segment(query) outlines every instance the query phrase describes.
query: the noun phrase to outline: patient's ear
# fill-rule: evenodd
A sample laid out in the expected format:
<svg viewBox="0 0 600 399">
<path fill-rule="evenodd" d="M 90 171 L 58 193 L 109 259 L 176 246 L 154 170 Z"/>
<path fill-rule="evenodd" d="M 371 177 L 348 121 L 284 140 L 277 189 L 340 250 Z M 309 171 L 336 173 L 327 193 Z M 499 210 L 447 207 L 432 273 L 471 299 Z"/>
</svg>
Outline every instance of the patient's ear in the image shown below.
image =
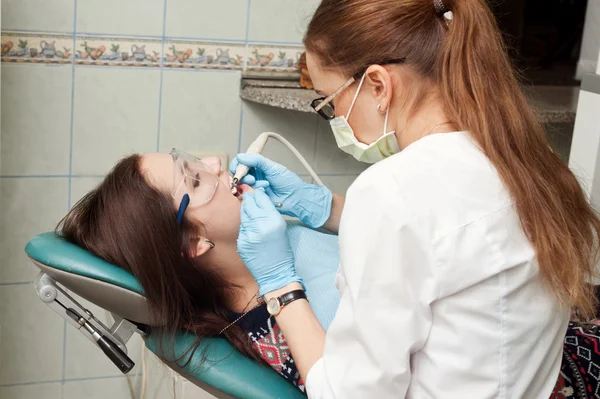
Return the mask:
<svg viewBox="0 0 600 399">
<path fill-rule="evenodd" d="M 204 237 L 201 236 L 196 238 L 194 243 L 190 247 L 190 256 L 193 258 L 199 257 L 205 254 L 210 250 L 215 247 L 214 243 Z"/>
</svg>

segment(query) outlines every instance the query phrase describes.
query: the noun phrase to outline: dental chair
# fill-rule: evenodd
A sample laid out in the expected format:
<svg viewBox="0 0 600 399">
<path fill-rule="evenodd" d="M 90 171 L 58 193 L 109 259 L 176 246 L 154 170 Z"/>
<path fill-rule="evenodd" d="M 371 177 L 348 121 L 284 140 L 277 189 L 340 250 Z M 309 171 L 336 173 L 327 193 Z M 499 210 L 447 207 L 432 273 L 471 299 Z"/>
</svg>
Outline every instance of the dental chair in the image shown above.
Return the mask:
<svg viewBox="0 0 600 399">
<path fill-rule="evenodd" d="M 129 372 L 135 365 L 127 354 L 127 343 L 134 334 L 140 334 L 144 340 L 146 347 L 160 357 L 157 333 L 153 333 L 152 327 L 161 324 L 151 318 L 142 287 L 134 276 L 121 268 L 106 262 L 77 246 L 61 239 L 53 233 L 45 233 L 32 238 L 24 250 L 36 266 L 41 270 L 34 283 L 35 288 L 41 300 L 45 303 L 102 350 L 123 373 Z M 204 340 L 200 348 L 192 354 L 189 362 L 185 368 L 178 367 L 172 359 L 161 358 L 167 365 L 193 383 L 218 398 L 237 398 L 260 399 L 290 398 L 295 399 L 306 398 L 299 391 L 270 368 L 255 362 L 239 353 L 223 338 L 210 338 Z M 111 327 L 106 326 L 72 297 L 69 292 L 77 294 L 111 313 L 115 321 Z M 177 355 L 184 353 L 195 337 L 185 332 L 176 337 L 175 351 Z"/>
</svg>

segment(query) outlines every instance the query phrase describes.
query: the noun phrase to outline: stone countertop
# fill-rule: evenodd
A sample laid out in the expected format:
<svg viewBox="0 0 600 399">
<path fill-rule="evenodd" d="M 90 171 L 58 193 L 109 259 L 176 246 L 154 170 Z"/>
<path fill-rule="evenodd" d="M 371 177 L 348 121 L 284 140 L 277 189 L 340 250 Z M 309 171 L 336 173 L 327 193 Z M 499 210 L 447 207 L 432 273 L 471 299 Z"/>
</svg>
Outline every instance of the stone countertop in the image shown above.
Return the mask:
<svg viewBox="0 0 600 399">
<path fill-rule="evenodd" d="M 301 88 L 298 81 L 243 79 L 240 95 L 242 99 L 257 103 L 294 111 L 307 112 L 314 112 L 310 106 L 311 101 L 318 96 L 314 91 Z M 531 104 L 543 123 L 574 123 L 579 91 L 579 87 L 565 86 L 537 86 L 525 88 L 525 90 Z"/>
</svg>

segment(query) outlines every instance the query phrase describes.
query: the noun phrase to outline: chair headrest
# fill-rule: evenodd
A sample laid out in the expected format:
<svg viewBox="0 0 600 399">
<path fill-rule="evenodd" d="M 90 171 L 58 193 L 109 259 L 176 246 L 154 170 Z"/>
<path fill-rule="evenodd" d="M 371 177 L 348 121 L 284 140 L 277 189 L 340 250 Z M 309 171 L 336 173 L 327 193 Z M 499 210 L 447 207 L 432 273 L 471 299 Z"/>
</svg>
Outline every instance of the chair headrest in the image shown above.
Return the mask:
<svg viewBox="0 0 600 399">
<path fill-rule="evenodd" d="M 25 247 L 25 252 L 40 269 L 71 291 L 105 309 L 131 321 L 149 325 L 160 325 L 150 315 L 143 289 L 137 279 L 130 273 L 122 268 L 105 261 L 85 250 L 61 238 L 54 233 L 43 233 L 30 240 Z"/>
<path fill-rule="evenodd" d="M 80 247 L 61 238 L 53 232 L 38 235 L 29 241 L 25 247 L 25 251 L 30 258 L 50 267 L 82 276 L 106 282 L 137 293 L 143 295 L 143 289 L 135 277 L 130 273 L 122 268 L 107 262 Z"/>
</svg>

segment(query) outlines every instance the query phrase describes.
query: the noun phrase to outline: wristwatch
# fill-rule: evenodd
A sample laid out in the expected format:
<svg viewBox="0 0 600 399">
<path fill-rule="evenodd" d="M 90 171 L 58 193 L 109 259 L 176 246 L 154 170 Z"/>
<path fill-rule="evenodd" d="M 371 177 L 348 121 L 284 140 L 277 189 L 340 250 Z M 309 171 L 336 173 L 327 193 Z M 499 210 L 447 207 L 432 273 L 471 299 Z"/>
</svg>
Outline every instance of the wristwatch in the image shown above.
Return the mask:
<svg viewBox="0 0 600 399">
<path fill-rule="evenodd" d="M 301 299 L 307 299 L 305 291 L 301 289 L 295 290 L 277 297 L 274 297 L 267 300 L 267 309 L 268 313 L 272 316 L 277 316 L 285 306 L 296 300 Z"/>
</svg>

